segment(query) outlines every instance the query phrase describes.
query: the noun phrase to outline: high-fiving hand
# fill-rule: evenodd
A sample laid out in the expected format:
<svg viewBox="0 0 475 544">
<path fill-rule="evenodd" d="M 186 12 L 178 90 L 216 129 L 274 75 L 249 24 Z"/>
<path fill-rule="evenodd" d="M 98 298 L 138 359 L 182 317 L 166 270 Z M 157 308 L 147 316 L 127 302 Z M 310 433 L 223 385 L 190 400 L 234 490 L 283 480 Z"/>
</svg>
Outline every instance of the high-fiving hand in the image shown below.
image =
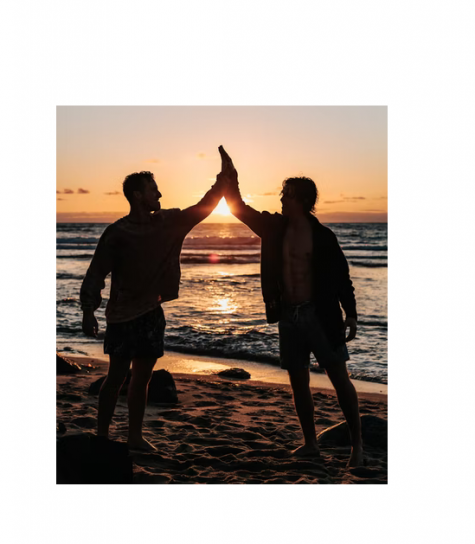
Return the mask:
<svg viewBox="0 0 475 544">
<path fill-rule="evenodd" d="M 234 166 L 231 158 L 224 149 L 223 146 L 219 146 L 218 150 L 219 150 L 221 156 L 222 162 L 222 166 L 221 173 L 228 183 L 233 183 L 237 184 L 237 172 Z"/>
</svg>

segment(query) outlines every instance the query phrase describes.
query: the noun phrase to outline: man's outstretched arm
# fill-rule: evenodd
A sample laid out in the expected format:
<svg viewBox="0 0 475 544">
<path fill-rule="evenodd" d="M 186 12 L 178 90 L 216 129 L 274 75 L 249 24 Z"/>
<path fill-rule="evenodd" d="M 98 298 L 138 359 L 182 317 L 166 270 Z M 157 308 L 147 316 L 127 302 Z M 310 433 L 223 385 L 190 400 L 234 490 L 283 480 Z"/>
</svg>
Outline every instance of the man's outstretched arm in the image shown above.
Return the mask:
<svg viewBox="0 0 475 544">
<path fill-rule="evenodd" d="M 217 176 L 216 181 L 212 187 L 207 192 L 197 204 L 183 210 L 180 215 L 182 220 L 186 223 L 190 230 L 199 223 L 211 214 L 223 196 L 225 180 L 221 172 Z"/>
<path fill-rule="evenodd" d="M 242 198 L 240 193 L 238 179 L 238 174 L 229 156 L 222 146 L 218 147 L 222 158 L 222 172 L 226 182 L 224 196 L 232 214 L 251 229 L 256 234 L 261 237 L 267 221 L 272 216 L 267 212 L 260 212 L 245 203 Z"/>
</svg>

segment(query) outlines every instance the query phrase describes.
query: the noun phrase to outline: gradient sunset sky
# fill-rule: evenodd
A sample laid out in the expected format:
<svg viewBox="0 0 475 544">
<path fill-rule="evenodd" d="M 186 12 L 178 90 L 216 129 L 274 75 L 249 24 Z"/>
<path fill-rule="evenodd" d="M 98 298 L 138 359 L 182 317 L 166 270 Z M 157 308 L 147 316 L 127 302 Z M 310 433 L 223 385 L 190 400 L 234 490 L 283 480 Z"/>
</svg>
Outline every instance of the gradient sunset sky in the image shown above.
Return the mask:
<svg viewBox="0 0 475 544">
<path fill-rule="evenodd" d="M 62 222 L 111 222 L 128 213 L 129 206 L 122 192 L 122 182 L 126 175 L 136 171 L 148 170 L 154 173 L 157 184 L 163 195 L 162 208 L 185 208 L 196 203 L 212 184 L 221 167 L 218 146 L 222 144 L 231 156 L 238 171 L 241 193 L 247 202 L 258 210 L 280 211 L 279 193 L 283 179 L 301 174 L 310 177 L 316 182 L 321 197 L 315 211 L 322 222 L 385 222 L 387 218 L 387 108 L 383 106 L 340 107 L 334 106 L 245 106 L 213 107 L 191 106 L 186 107 L 164 106 L 58 106 L 57 114 L 57 221 Z M 221 205 L 206 221 L 215 223 L 236 221 Z"/>
</svg>

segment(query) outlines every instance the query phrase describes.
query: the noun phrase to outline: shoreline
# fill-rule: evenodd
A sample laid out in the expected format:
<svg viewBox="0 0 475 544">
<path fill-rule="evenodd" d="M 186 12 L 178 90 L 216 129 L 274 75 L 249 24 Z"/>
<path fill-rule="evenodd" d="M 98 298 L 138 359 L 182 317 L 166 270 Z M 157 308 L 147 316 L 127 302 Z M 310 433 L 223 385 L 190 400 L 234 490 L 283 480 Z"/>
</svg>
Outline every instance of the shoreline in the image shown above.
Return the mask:
<svg viewBox="0 0 475 544">
<path fill-rule="evenodd" d="M 178 374 L 204 377 L 208 376 L 220 380 L 227 380 L 217 376 L 217 372 L 229 368 L 241 368 L 251 373 L 251 378 L 247 380 L 231 380 L 239 383 L 286 386 L 290 388 L 287 371 L 273 365 L 263 363 L 244 360 L 185 354 L 166 350 L 164 356 L 158 360 L 153 370 L 165 369 L 174 375 Z M 368 398 L 372 397 L 383 402 L 387 402 L 388 390 L 388 384 L 351 379 L 359 396 L 363 395 Z M 310 384 L 312 389 L 328 392 L 334 395 L 335 393 L 332 385 L 325 373 L 310 372 Z M 94 360 L 98 366 L 105 366 L 104 373 L 107 373 L 108 360 L 106 356 L 96 357 L 70 355 L 66 352 L 59 352 L 65 357 L 80 364 L 86 364 Z"/>
</svg>

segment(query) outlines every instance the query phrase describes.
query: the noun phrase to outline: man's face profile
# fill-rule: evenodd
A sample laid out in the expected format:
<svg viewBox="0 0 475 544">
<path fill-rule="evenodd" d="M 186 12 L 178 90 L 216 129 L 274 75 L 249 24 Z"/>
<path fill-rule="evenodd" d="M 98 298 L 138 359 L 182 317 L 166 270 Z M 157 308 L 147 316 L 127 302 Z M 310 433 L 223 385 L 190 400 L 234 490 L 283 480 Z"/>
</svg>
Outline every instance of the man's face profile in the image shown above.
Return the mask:
<svg viewBox="0 0 475 544">
<path fill-rule="evenodd" d="M 286 185 L 281 192 L 282 214 L 287 215 L 289 211 L 289 207 L 295 204 L 295 188 L 291 185 Z"/>
<path fill-rule="evenodd" d="M 158 189 L 156 182 L 152 180 L 146 182 L 142 192 L 136 191 L 135 196 L 139 199 L 143 207 L 148 211 L 157 211 L 161 209 L 161 205 L 159 201 L 162 195 Z"/>
</svg>

